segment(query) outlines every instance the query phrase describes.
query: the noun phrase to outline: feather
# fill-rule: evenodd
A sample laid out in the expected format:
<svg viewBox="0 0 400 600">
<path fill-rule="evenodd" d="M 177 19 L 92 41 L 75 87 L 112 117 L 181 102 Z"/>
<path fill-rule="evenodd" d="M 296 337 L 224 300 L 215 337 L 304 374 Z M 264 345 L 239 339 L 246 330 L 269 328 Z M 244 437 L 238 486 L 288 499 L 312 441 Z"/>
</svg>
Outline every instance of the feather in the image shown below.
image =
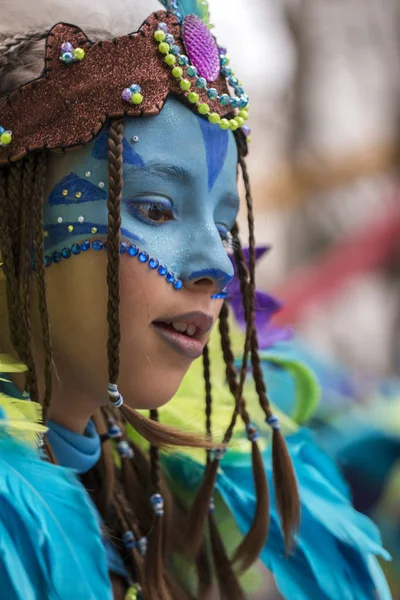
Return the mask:
<svg viewBox="0 0 400 600">
<path fill-rule="evenodd" d="M 73 598 L 83 598 L 90 600 L 101 598 L 111 600 L 112 594 L 108 576 L 105 550 L 102 542 L 98 518 L 87 495 L 72 471 L 42 461 L 36 451 L 6 435 L 0 436 L 0 539 L 1 567 L 4 577 L 0 577 L 3 585 L 10 585 L 10 591 L 2 590 L 3 597 L 21 600 L 34 600 L 45 598 L 52 600 L 69 600 Z"/>
<path fill-rule="evenodd" d="M 183 17 L 184 17 L 190 14 L 195 14 L 199 17 L 209 26 L 210 22 L 208 2 L 207 0 L 177 0 L 178 7 Z M 166 9 L 169 9 L 171 3 L 170 0 L 160 0 Z"/>
</svg>

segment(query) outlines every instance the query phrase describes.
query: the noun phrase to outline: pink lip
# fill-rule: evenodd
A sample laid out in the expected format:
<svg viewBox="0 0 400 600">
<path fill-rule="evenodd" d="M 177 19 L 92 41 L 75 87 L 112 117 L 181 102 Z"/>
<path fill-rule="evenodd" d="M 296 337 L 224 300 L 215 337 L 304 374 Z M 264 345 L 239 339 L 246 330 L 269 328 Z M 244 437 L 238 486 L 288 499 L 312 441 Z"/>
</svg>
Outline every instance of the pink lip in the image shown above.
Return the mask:
<svg viewBox="0 0 400 600">
<path fill-rule="evenodd" d="M 157 332 L 174 350 L 190 359 L 195 359 L 200 357 L 203 353 L 204 345 L 200 340 L 180 333 L 167 326 L 167 325 L 161 322 L 153 322 L 153 326 Z"/>
</svg>

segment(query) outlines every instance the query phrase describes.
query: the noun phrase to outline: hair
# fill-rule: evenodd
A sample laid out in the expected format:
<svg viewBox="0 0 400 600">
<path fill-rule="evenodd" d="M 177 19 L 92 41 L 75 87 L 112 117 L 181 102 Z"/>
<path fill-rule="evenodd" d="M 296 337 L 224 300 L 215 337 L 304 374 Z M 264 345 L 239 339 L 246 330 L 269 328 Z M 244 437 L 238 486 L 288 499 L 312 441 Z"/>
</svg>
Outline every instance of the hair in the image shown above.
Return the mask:
<svg viewBox="0 0 400 600">
<path fill-rule="evenodd" d="M 199 575 L 196 598 L 205 599 L 214 585 L 218 587 L 221 598 L 245 599 L 238 580 L 238 573 L 248 569 L 257 558 L 267 539 L 269 516 L 269 496 L 264 464 L 243 394 L 249 360 L 259 401 L 267 419 L 272 415 L 258 355 L 257 332 L 254 323 L 255 261 L 254 220 L 249 179 L 245 163 L 246 145 L 241 134 L 236 134 L 239 164 L 245 186 L 248 217 L 250 258 L 247 266 L 239 241 L 237 224 L 233 229 L 235 261 L 241 288 L 246 324 L 246 332 L 241 368 L 237 371 L 230 341 L 228 304 L 223 304 L 219 319 L 221 349 L 226 367 L 226 379 L 233 398 L 233 413 L 223 439 L 224 445 L 228 445 L 239 417 L 243 423 L 251 443 L 252 465 L 257 502 L 252 526 L 232 556 L 228 556 L 212 510 L 213 494 L 221 455 L 210 451 L 221 446 L 211 439 L 212 411 L 211 363 L 207 346 L 203 354 L 205 390 L 205 437 L 200 438 L 159 423 L 157 410 L 151 410 L 149 419 L 125 405 L 118 410 L 110 404 L 92 417 L 103 442 L 101 458 L 90 472 L 80 477 L 101 513 L 106 530 L 122 551 L 125 562 L 133 577 L 142 586 L 144 598 L 155 600 L 188 600 L 190 596 L 170 568 L 170 557 L 173 552 L 191 557 Z M 47 303 L 42 219 L 47 160 L 47 151 L 41 151 L 0 169 L 0 248 L 3 264 L 11 341 L 19 359 L 27 365 L 25 387 L 34 401 L 42 403 L 45 423 L 52 396 L 52 348 Z M 108 260 L 107 269 L 108 303 L 107 310 L 109 383 L 118 384 L 120 332 L 119 308 L 120 230 L 121 220 L 120 205 L 123 186 L 123 164 L 122 155 L 123 119 L 110 119 L 108 144 L 109 189 L 108 194 Z M 16 87 L 38 75 L 42 65 L 45 33 L 44 26 L 26 33 L 15 33 L 15 25 L 9 25 L 9 31 L 0 34 L 0 98 L 5 97 Z M 188 514 L 175 499 L 164 478 L 160 463 L 160 448 L 171 446 L 204 447 L 207 454 L 204 478 Z M 283 437 L 278 430 L 274 430 L 272 444 L 275 493 L 287 550 L 299 523 L 299 503 L 295 475 Z M 36 282 L 44 356 L 43 377 L 45 384 L 43 397 L 39 397 L 37 368 L 32 344 L 30 284 L 33 278 Z M 127 423 L 151 443 L 148 455 L 135 445 L 127 434 Z M 130 531 L 138 542 L 147 538 L 148 547 L 145 553 L 140 543 L 124 551 L 123 536 Z M 113 449 L 116 442 L 124 441 L 132 451 L 115 464 Z M 158 492 L 164 499 L 164 513 L 155 514 L 149 498 Z M 111 37 L 106 30 L 93 27 L 87 32 L 98 38 Z M 118 440 L 112 440 L 107 432 L 111 425 L 120 427 Z M 48 459 L 54 460 L 51 447 L 46 443 Z"/>
</svg>

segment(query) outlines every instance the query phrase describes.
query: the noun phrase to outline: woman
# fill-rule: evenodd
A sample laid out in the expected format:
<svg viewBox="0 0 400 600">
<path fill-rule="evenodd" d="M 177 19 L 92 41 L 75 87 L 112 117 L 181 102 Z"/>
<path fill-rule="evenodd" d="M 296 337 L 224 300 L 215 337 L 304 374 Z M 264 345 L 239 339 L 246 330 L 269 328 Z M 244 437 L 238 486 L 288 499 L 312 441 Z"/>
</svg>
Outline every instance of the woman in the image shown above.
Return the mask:
<svg viewBox="0 0 400 600">
<path fill-rule="evenodd" d="M 18 358 L 28 369 L 5 382 L 5 394 L 25 400 L 4 403 L 0 540 L 3 556 L 0 577 L 4 598 L 115 598 L 174 599 L 208 596 L 216 586 L 222 598 L 245 598 L 236 573 L 250 568 L 264 546 L 268 529 L 268 487 L 256 428 L 252 423 L 242 394 L 250 355 L 258 401 L 272 435 L 275 493 L 287 550 L 300 520 L 296 480 L 276 415 L 272 415 L 263 380 L 254 324 L 255 252 L 250 188 L 245 165 L 248 97 L 208 29 L 205 3 L 170 1 L 164 11 L 149 16 L 137 33 L 109 39 L 118 32 L 92 26 L 96 19 L 88 19 L 87 36 L 78 26 L 61 23 L 51 28 L 52 21 L 85 21 L 71 3 L 57 9 L 51 21 L 46 6 L 30 6 L 29 18 L 14 4 L 5 11 L 1 56 L 0 159 L 0 244 L 5 282 L 1 305 L 1 350 Z M 239 418 L 250 441 L 256 503 L 251 525 L 229 560 L 214 517 L 213 492 L 221 460 Z M 193 360 L 203 355 L 206 389 L 206 438 L 193 435 L 190 420 L 185 432 L 159 424 L 157 408 L 171 400 Z M 208 449 L 204 477 L 188 515 L 161 475 L 158 448 L 173 445 Z M 217 320 L 232 402 L 230 420 L 213 443 L 211 439 L 212 399 L 208 337 Z M 234 273 L 228 250 L 233 249 L 243 300 L 246 330 L 242 363 L 237 374 L 230 342 L 226 290 Z M 20 425 L 29 410 L 27 398 L 43 406 L 43 422 L 48 428 L 40 455 L 8 434 L 16 429 L 43 431 L 39 425 Z M 239 241 L 236 222 L 238 208 L 237 177 L 238 164 L 244 178 L 250 230 L 250 254 L 248 270 Z M 127 423 L 151 443 L 148 455 L 127 436 Z M 170 556 L 183 557 L 198 571 L 194 585 Z M 27 17 L 30 29 L 25 35 L 13 25 L 13 9 L 16 24 Z M 87 491 L 75 479 L 68 468 L 77 471 Z M 123 26 L 129 31 L 140 25 L 140 19 Z M 136 410 L 150 410 L 150 420 Z"/>
</svg>

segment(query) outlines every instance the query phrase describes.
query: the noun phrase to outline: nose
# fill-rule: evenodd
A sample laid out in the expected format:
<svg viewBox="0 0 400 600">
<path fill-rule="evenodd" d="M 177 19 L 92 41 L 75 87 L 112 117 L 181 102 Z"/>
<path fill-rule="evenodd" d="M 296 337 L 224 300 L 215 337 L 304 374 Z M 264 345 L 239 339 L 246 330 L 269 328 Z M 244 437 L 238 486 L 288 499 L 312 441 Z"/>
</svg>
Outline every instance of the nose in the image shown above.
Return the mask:
<svg viewBox="0 0 400 600">
<path fill-rule="evenodd" d="M 229 285 L 233 279 L 234 271 L 232 263 L 223 246 L 219 233 L 216 231 L 204 238 L 200 233 L 195 242 L 192 242 L 181 272 L 181 278 L 184 284 L 203 288 L 208 287 L 211 293 L 217 293 Z"/>
</svg>

